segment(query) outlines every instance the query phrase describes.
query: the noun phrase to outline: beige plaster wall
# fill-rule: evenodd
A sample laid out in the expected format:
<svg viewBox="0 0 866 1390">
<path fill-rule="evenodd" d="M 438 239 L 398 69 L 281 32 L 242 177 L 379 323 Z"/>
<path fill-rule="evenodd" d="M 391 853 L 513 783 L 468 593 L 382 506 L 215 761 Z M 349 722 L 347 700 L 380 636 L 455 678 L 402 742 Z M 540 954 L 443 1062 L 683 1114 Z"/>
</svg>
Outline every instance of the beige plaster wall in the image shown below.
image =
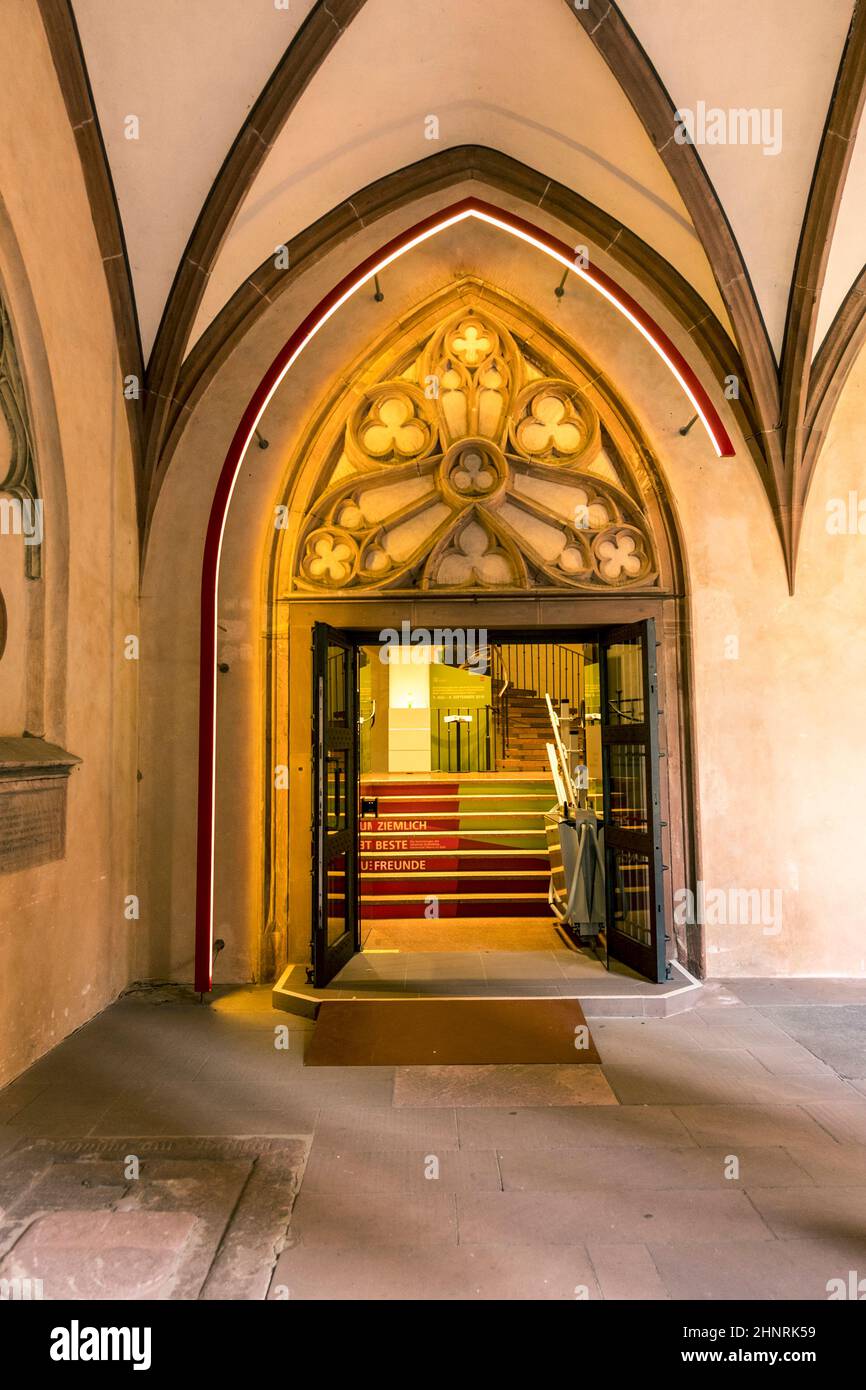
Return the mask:
<svg viewBox="0 0 866 1390">
<path fill-rule="evenodd" d="M 496 0 L 495 8 L 458 0 L 367 0 L 312 79 L 266 157 L 214 262 L 190 341 L 190 348 L 241 282 L 279 245 L 373 180 L 443 150 L 468 143 L 494 147 L 551 178 L 570 185 L 632 229 L 675 265 L 721 318 L 725 313 L 709 264 L 679 194 L 622 88 L 569 8 L 558 0 Z"/>
<path fill-rule="evenodd" d="M 237 485 L 223 547 L 219 656 L 231 669 L 219 677 L 215 929 L 228 943 L 216 966 L 217 980 L 255 976 L 264 921 L 264 656 L 268 616 L 264 602 L 263 567 L 285 463 L 328 384 L 391 322 L 456 275 L 479 275 L 551 316 L 612 379 L 637 415 L 662 466 L 682 529 L 689 580 L 694 659 L 693 695 L 701 880 L 742 913 L 737 893 L 764 889 L 771 919 L 706 924 L 706 964 L 709 974 L 863 973 L 859 911 L 866 873 L 851 812 L 866 792 L 866 763 L 856 746 L 858 652 L 853 638 L 866 613 L 861 551 L 827 535 L 817 492 L 807 521 L 798 595 L 789 599 L 779 543 L 755 467 L 720 394 L 709 381 L 692 344 L 659 307 L 649 305 L 712 390 L 738 448 L 735 459 L 718 461 L 699 427 L 679 435 L 692 410 L 668 370 L 607 304 L 572 280 L 562 302 L 552 294 L 559 276 L 548 261 L 496 230 L 464 223 L 412 252 L 386 273 L 382 306 L 365 295 L 343 307 L 300 361 L 269 408 L 262 427 L 271 447 L 250 451 Z M 142 865 L 157 925 L 151 940 L 151 970 L 190 979 L 193 945 L 197 664 L 201 549 L 210 496 L 234 428 L 254 386 L 284 338 L 337 279 L 398 228 L 475 189 L 468 184 L 419 203 L 327 256 L 273 306 L 231 356 L 197 407 L 171 467 L 155 518 L 146 567 L 143 620 L 146 646 L 156 659 L 144 668 Z M 856 429 L 862 402 L 853 383 L 840 410 L 816 487 L 848 488 L 857 477 Z M 626 288 L 647 304 L 647 294 L 617 271 Z M 568 230 L 546 217 L 543 223 L 567 239 Z"/>
<path fill-rule="evenodd" d="M 36 6 L 27 0 L 5 0 L 0 67 L 0 282 L 11 313 L 29 398 L 45 506 L 45 645 L 40 697 L 44 735 L 82 758 L 69 784 L 66 858 L 42 867 L 0 875 L 0 1082 L 9 1079 L 100 1010 L 138 973 L 137 951 L 144 924 L 124 919 L 124 898 L 135 893 L 136 727 L 138 663 L 123 660 L 123 637 L 137 632 L 137 562 L 132 465 L 108 295 L 76 148 Z"/>
<path fill-rule="evenodd" d="M 74 8 L 121 211 L 138 304 L 145 355 L 149 353 L 169 289 L 189 235 L 212 182 L 249 109 L 313 5 L 313 0 L 294 0 L 287 6 L 218 0 L 75 0 Z M 138 139 L 128 140 L 126 120 L 131 113 L 139 119 Z"/>
</svg>

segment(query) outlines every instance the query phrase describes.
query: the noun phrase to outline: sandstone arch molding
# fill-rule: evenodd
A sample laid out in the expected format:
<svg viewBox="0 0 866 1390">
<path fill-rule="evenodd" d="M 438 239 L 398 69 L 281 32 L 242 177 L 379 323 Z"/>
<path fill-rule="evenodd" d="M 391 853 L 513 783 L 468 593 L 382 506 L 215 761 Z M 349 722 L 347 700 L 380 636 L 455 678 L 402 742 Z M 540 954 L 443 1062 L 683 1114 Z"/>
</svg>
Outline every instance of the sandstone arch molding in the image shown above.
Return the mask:
<svg viewBox="0 0 866 1390">
<path fill-rule="evenodd" d="M 274 517 L 286 520 L 272 531 L 260 593 L 268 612 L 262 720 L 264 744 L 256 801 L 263 806 L 263 910 L 259 960 L 263 975 L 284 968 L 283 948 L 291 941 L 290 960 L 302 959 L 310 887 L 291 850 L 309 825 L 303 782 L 294 780 L 292 796 L 273 789 L 273 766 L 296 767 L 308 720 L 310 614 L 336 625 L 374 630 L 405 615 L 415 625 L 476 622 L 494 627 L 519 611 L 518 627 L 539 623 L 539 600 L 553 624 L 628 622 L 651 613 L 657 617 L 668 692 L 667 747 L 680 750 L 684 775 L 673 791 L 674 864 L 694 862 L 690 730 L 677 693 L 690 689 L 687 578 L 679 528 L 657 458 L 616 387 L 550 319 L 502 289 L 469 275 L 440 289 L 380 333 L 307 407 L 307 426 L 298 433 L 284 467 L 283 484 L 272 493 Z M 694 965 L 700 958 L 699 932 L 681 946 Z M 383 552 L 389 562 L 364 568 L 364 558 Z M 514 488 L 515 473 L 530 489 Z"/>
<path fill-rule="evenodd" d="M 233 437 L 214 493 L 204 544 L 201 591 L 199 726 L 196 899 L 196 988 L 208 990 L 212 976 L 216 707 L 216 642 L 219 563 L 226 518 L 239 471 L 262 415 L 289 370 L 318 332 L 358 290 L 389 264 L 430 237 L 466 218 L 476 217 L 526 241 L 591 284 L 620 310 L 662 358 L 698 413 L 718 455 L 734 455 L 733 443 L 708 393 L 678 349 L 646 311 L 607 275 L 593 267 L 575 267 L 572 248 L 528 221 L 475 199 L 467 199 L 409 228 L 368 257 L 325 295 L 289 338 L 257 386 Z"/>
</svg>

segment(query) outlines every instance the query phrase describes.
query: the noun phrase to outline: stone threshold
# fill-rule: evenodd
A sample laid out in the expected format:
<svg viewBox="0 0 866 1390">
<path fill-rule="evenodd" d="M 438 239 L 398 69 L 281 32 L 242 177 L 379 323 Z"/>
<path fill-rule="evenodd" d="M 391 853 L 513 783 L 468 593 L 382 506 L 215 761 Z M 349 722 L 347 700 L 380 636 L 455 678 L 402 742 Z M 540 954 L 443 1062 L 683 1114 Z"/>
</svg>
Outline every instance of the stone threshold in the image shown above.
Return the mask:
<svg viewBox="0 0 866 1390">
<path fill-rule="evenodd" d="M 396 980 L 392 987 L 358 990 L 348 983 L 344 989 L 332 984 L 319 990 L 307 981 L 305 964 L 289 965 L 272 989 L 272 1004 L 275 1009 L 314 1019 L 323 1002 L 391 1002 L 405 1000 L 434 1002 L 459 998 L 486 1000 L 507 999 L 573 999 L 579 1001 L 587 1018 L 624 1017 L 667 1017 L 695 1008 L 703 996 L 703 983 L 695 978 L 676 960 L 670 965 L 678 977 L 661 985 L 630 978 L 606 976 L 598 979 L 563 980 L 561 976 L 549 982 L 556 985 L 556 993 L 531 994 L 522 980 L 496 982 L 495 990 L 481 993 L 469 986 L 462 992 L 457 981 L 447 981 L 448 989 L 418 993 L 402 988 Z"/>
</svg>

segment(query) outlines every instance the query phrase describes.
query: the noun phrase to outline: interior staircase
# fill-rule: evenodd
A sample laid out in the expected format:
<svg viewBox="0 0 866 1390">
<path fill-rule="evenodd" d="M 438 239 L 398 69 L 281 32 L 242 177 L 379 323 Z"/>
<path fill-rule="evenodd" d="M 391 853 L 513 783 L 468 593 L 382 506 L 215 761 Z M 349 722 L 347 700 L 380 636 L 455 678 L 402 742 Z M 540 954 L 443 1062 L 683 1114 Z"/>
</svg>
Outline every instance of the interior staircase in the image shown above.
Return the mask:
<svg viewBox="0 0 866 1390">
<path fill-rule="evenodd" d="M 550 779 L 492 774 L 426 780 L 421 776 L 401 780 L 361 778 L 362 801 L 375 797 L 377 815 L 361 815 L 360 910 L 362 919 L 401 919 L 549 917 L 548 892 L 550 872 L 543 818 L 555 797 Z"/>
<path fill-rule="evenodd" d="M 531 690 L 511 687 L 507 693 L 507 722 L 504 732 L 504 753 L 500 760 L 502 771 L 515 772 L 550 771 L 545 745 L 552 739 L 551 725 L 544 697 Z"/>
</svg>

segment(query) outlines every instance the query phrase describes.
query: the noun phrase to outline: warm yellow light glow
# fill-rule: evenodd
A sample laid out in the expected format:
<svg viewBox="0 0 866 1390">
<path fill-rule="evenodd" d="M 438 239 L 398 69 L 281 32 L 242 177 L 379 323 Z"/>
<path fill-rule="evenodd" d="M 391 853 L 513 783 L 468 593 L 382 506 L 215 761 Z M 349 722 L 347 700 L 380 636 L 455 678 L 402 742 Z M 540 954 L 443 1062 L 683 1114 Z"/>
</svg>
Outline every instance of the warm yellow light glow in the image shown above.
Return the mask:
<svg viewBox="0 0 866 1390">
<path fill-rule="evenodd" d="M 716 455 L 722 457 L 722 453 L 702 406 L 675 363 L 647 329 L 616 296 L 585 271 L 579 264 L 533 236 L 530 232 L 514 226 L 483 209 L 470 207 L 443 218 L 380 259 L 370 270 L 360 274 L 313 324 L 291 353 L 270 387 L 252 421 L 230 480 L 218 532 L 213 596 L 207 598 L 208 618 L 216 632 L 218 621 L 218 596 L 222 549 L 227 521 L 235 489 L 245 457 L 269 405 L 291 368 L 313 340 L 338 311 L 360 290 L 407 253 L 444 231 L 468 219 L 473 218 L 504 231 L 540 251 L 598 291 L 621 314 L 632 324 L 674 375 L 708 434 Z M 213 954 L 213 927 L 216 801 L 217 723 L 216 642 L 213 646 L 214 661 L 210 769 L 211 811 L 208 837 L 210 854 L 208 933 L 210 945 L 209 960 Z M 429 707 L 429 681 L 428 677 L 427 707 Z"/>
</svg>

